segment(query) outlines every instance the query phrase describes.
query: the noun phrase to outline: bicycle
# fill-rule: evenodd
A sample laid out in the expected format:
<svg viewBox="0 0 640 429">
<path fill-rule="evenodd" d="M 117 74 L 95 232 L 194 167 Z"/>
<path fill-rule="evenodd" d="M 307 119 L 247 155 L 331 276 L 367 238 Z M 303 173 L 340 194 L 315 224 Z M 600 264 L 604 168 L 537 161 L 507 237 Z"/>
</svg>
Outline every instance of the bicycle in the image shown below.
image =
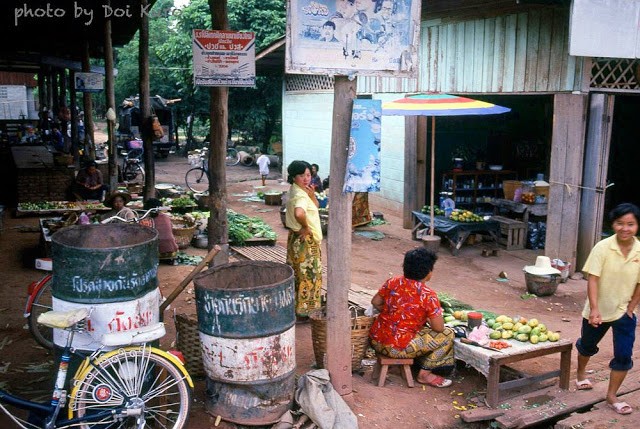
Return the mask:
<svg viewBox="0 0 640 429">
<path fill-rule="evenodd" d="M 121 168 L 122 179 L 125 181 L 130 182 L 144 183 L 145 173 L 142 163 L 143 149 L 130 149 L 128 152 L 121 152 L 123 160 L 123 164 Z"/>
<path fill-rule="evenodd" d="M 26 318 L 29 331 L 39 345 L 50 350 L 54 349 L 53 336 L 53 330 L 37 322 L 39 316 L 44 313 L 53 310 L 52 303 L 51 283 L 52 277 L 52 260 L 49 258 L 38 258 L 36 261 L 36 268 L 47 272 L 43 277 L 38 280 L 32 282 L 28 287 L 28 297 L 25 305 L 24 316 Z M 125 222 L 138 222 L 146 218 L 155 212 L 163 210 L 168 210 L 168 207 L 156 207 L 145 211 L 141 216 L 137 217 L 133 220 L 128 220 L 118 216 L 113 216 L 102 221 L 103 224 L 116 221 Z"/>
<path fill-rule="evenodd" d="M 195 193 L 206 193 L 209 189 L 209 180 L 210 176 L 208 166 L 208 151 L 206 147 L 195 151 L 199 158 L 197 162 L 198 165 L 188 170 L 185 176 L 185 181 L 188 188 Z M 237 165 L 240 161 L 240 156 L 237 150 L 231 146 L 227 146 L 225 162 L 225 166 L 232 166 Z"/>
<path fill-rule="evenodd" d="M 146 344 L 157 340 L 166 334 L 164 324 L 160 322 L 137 330 L 103 334 L 99 348 L 92 352 L 82 352 L 72 347 L 74 334 L 86 331 L 91 311 L 88 307 L 67 311 L 50 311 L 39 315 L 38 322 L 52 329 L 62 329 L 68 332 L 66 343 L 58 360 L 58 369 L 49 403 L 35 402 L 0 389 L 0 409 L 21 428 L 63 429 L 72 427 L 93 428 L 133 428 L 142 429 L 146 427 L 180 429 L 186 426 L 190 410 L 193 382 L 180 360 L 172 354 Z M 70 382 L 71 391 L 68 395 L 65 388 L 69 363 L 72 357 L 79 357 L 82 361 Z M 21 419 L 2 404 L 29 411 L 28 420 Z M 67 418 L 63 417 L 61 412 L 67 404 L 68 399 Z"/>
</svg>

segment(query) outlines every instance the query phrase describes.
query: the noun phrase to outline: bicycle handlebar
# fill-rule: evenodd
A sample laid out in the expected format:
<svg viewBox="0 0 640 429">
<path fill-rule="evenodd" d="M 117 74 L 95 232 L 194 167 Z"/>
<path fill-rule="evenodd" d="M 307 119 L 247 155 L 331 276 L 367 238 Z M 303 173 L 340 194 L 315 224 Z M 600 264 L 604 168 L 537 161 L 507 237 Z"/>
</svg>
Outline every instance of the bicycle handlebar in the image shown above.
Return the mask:
<svg viewBox="0 0 640 429">
<path fill-rule="evenodd" d="M 100 224 L 106 224 L 110 223 L 114 221 L 119 221 L 125 223 L 137 223 L 141 220 L 146 218 L 152 213 L 156 213 L 162 211 L 167 211 L 171 208 L 164 206 L 159 206 L 161 207 L 156 207 L 146 210 L 142 216 L 138 217 L 137 216 L 133 219 L 126 219 L 121 217 L 117 215 L 110 217 L 101 221 Z"/>
</svg>

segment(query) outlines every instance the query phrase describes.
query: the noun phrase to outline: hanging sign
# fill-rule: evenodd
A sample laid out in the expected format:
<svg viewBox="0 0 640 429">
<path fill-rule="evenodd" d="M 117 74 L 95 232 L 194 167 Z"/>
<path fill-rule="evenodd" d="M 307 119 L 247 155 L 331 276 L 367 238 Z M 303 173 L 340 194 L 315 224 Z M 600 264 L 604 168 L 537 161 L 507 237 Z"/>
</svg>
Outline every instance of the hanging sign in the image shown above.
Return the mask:
<svg viewBox="0 0 640 429">
<path fill-rule="evenodd" d="M 343 192 L 380 192 L 380 160 L 381 138 L 381 100 L 365 99 L 355 99 L 353 105 L 347 165 L 344 183 Z"/>
<path fill-rule="evenodd" d="M 195 85 L 206 86 L 239 87 L 250 87 L 255 86 L 255 35 L 251 32 L 240 32 L 217 30 L 193 30 L 192 48 L 193 52 L 193 72 Z"/>
<path fill-rule="evenodd" d="M 421 0 L 288 0 L 288 21 L 287 32 L 286 69 L 287 73 L 392 76 L 397 77 L 417 77 L 418 66 L 417 49 L 419 42 Z"/>
<path fill-rule="evenodd" d="M 76 91 L 81 92 L 99 92 L 103 91 L 104 87 L 104 80 L 102 74 L 98 73 L 84 72 L 75 72 L 75 87 Z"/>
</svg>

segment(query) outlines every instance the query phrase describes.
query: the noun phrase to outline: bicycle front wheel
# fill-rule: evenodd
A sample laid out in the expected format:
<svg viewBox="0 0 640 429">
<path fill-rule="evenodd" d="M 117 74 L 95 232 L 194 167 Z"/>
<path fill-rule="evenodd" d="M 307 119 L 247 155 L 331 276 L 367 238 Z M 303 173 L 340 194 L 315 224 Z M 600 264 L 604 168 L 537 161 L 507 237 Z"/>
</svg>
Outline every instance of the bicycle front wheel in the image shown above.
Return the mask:
<svg viewBox="0 0 640 429">
<path fill-rule="evenodd" d="M 227 148 L 225 163 L 228 166 L 233 166 L 238 164 L 240 160 L 240 157 L 238 151 L 234 148 Z"/>
<path fill-rule="evenodd" d="M 35 295 L 32 302 L 30 311 L 27 317 L 28 327 L 31 334 L 40 345 L 47 349 L 53 349 L 53 329 L 40 324 L 37 321 L 39 315 L 52 310 L 51 280 L 52 278 L 51 274 L 48 274 L 39 281 L 40 287 L 35 291 Z"/>
<path fill-rule="evenodd" d="M 203 193 L 209 190 L 209 181 L 207 172 L 203 168 L 199 167 L 195 167 L 187 171 L 185 177 L 185 181 L 188 188 L 192 191 L 196 193 Z"/>
<path fill-rule="evenodd" d="M 139 428 L 178 429 L 186 427 L 191 405 L 191 389 L 186 375 L 172 362 L 147 345 L 127 348 L 108 353 L 100 357 L 90 366 L 86 366 L 75 383 L 70 406 L 74 416 L 83 419 L 84 423 L 80 425 L 83 429 L 96 428 Z M 99 412 L 104 415 L 98 417 Z"/>
</svg>

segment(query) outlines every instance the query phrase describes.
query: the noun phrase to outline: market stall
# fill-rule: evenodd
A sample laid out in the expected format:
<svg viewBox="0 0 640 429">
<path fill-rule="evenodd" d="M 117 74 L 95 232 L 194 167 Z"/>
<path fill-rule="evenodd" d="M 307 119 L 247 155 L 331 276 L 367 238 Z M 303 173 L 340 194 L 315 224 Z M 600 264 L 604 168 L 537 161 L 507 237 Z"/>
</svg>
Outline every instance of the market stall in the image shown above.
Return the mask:
<svg viewBox="0 0 640 429">
<path fill-rule="evenodd" d="M 444 235 L 450 243 L 451 253 L 455 256 L 471 233 L 487 233 L 491 238 L 494 243 L 498 243 L 499 223 L 495 221 L 489 220 L 478 222 L 458 222 L 444 216 L 435 215 L 434 220 L 434 226 L 435 232 Z M 421 228 L 428 227 L 431 223 L 431 216 L 421 212 L 413 211 L 414 225 L 412 232 L 414 239 L 416 236 L 416 232 Z"/>
<path fill-rule="evenodd" d="M 54 155 L 44 146 L 13 146 L 11 151 L 16 171 L 16 178 L 17 202 L 59 201 L 66 200 L 69 191 L 75 177 L 75 171 L 73 165 L 57 165 L 54 159 Z"/>
</svg>

